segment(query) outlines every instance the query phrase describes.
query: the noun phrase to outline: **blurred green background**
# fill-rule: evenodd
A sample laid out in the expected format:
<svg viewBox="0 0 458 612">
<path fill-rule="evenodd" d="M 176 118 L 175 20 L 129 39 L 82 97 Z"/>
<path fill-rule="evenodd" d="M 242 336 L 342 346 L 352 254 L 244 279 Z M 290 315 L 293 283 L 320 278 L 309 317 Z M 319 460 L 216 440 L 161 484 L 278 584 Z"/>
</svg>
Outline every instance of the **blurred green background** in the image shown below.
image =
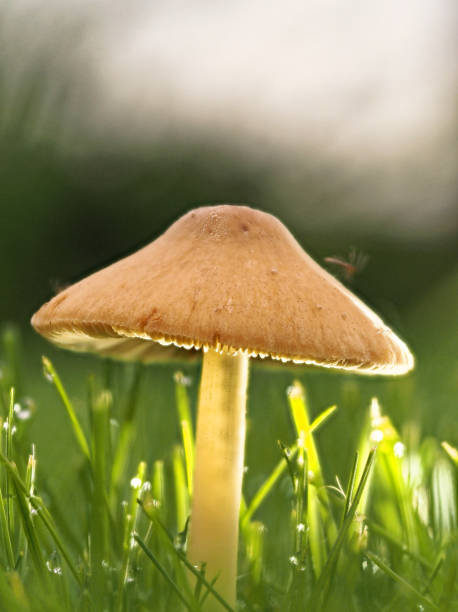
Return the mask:
<svg viewBox="0 0 458 612">
<path fill-rule="evenodd" d="M 235 114 L 236 102 L 222 110 L 202 97 L 202 115 L 197 122 L 174 119 L 165 106 L 150 110 L 139 93 L 115 112 L 116 97 L 96 67 L 105 39 L 97 38 L 96 15 L 78 14 L 73 20 L 49 9 L 45 15 L 7 8 L 0 33 L 4 51 L 0 58 L 0 323 L 17 325 L 22 339 L 19 398 L 32 397 L 36 403 L 33 431 L 43 475 L 52 466 L 56 482 L 69 473 L 75 455 L 65 414 L 55 409 L 54 391 L 41 376 L 40 354 L 47 354 L 58 368 L 79 413 L 84 417 L 87 378 L 91 373 L 123 382 L 131 370 L 89 356 L 65 354 L 32 333 L 28 320 L 36 309 L 62 287 L 119 258 L 155 238 L 183 213 L 198 205 L 214 203 L 245 203 L 277 215 L 318 262 L 337 275 L 342 270 L 323 261 L 326 256 L 347 257 L 352 246 L 367 257 L 367 265 L 354 276 L 350 287 L 408 342 L 417 359 L 416 371 L 402 379 L 370 379 L 313 369 L 254 367 L 250 384 L 246 488 L 252 492 L 279 458 L 276 440 L 291 441 L 293 432 L 287 413 L 285 390 L 296 376 L 306 385 L 314 415 L 335 402 L 340 410 L 319 437 L 329 479 L 347 476 L 358 431 L 354 426 L 365 415 L 370 398 L 375 394 L 400 431 L 414 442 L 431 435 L 457 446 L 458 340 L 458 248 L 453 133 L 452 93 L 446 94 L 418 140 L 396 141 L 397 122 L 378 127 L 394 138 L 382 147 L 380 133 L 367 129 L 367 149 L 352 150 L 352 141 L 334 156 L 331 149 L 339 137 L 331 121 L 314 125 L 313 116 L 289 120 L 280 109 L 277 123 L 265 123 L 264 132 L 253 131 Z M 131 463 L 165 456 L 179 436 L 174 406 L 173 375 L 176 364 L 144 367 L 141 389 L 141 439 L 136 440 Z M 363 79 L 358 85 L 364 96 L 384 96 L 382 90 Z M 341 121 L 358 126 L 360 96 Z M 192 394 L 196 397 L 200 366 L 182 366 L 192 379 Z M 235 129 L 229 129 L 220 116 L 233 112 Z M 307 140 L 310 125 L 326 137 Z M 186 109 L 190 100 L 176 97 L 169 102 Z M 307 79 L 306 71 L 293 74 L 292 83 Z M 396 99 L 401 108 L 409 83 Z M 160 92 L 162 83 L 160 74 L 152 78 Z M 59 496 L 71 495 L 72 484 L 69 480 L 67 493 L 60 489 Z M 337 52 L 331 50 L 327 61 L 331 66 Z M 300 138 L 291 137 L 296 125 Z M 8 353 L 8 340 L 1 353 Z"/>
</svg>

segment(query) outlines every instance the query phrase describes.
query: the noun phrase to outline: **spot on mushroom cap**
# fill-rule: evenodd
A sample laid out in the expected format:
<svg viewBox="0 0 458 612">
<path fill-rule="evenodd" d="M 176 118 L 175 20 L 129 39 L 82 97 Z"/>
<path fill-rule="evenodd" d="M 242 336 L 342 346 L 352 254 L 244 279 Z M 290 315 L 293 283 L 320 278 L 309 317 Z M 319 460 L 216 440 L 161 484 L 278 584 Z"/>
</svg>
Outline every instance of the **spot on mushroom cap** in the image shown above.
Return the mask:
<svg viewBox="0 0 458 612">
<path fill-rule="evenodd" d="M 413 358 L 407 346 L 366 306 L 346 288 L 308 256 L 283 224 L 272 215 L 243 206 L 220 205 L 194 209 L 179 219 L 160 237 L 135 253 L 91 275 L 61 292 L 43 306 L 32 318 L 32 325 L 41 334 L 57 344 L 68 348 L 148 362 L 163 354 L 163 345 L 193 349 L 208 348 L 230 352 L 245 351 L 255 356 L 375 373 L 402 374 L 413 368 Z"/>
</svg>

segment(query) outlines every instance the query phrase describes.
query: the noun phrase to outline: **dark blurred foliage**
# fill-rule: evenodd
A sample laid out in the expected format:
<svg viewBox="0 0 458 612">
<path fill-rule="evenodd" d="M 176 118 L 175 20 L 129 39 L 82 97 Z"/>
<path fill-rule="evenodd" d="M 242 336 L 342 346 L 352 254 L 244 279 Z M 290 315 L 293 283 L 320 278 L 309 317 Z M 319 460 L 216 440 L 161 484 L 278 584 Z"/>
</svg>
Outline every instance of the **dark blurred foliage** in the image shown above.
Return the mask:
<svg viewBox="0 0 458 612">
<path fill-rule="evenodd" d="M 373 392 L 384 395 L 398 425 L 408 416 L 423 422 L 425 429 L 457 443 L 456 416 L 458 326 L 456 316 L 458 301 L 458 244 L 452 228 L 443 238 L 431 240 L 423 234 L 403 240 L 395 222 L 379 228 L 368 222 L 372 202 L 367 203 L 367 217 L 347 219 L 343 203 L 358 197 L 358 175 L 345 175 L 345 168 L 318 164 L 312 153 L 304 154 L 289 174 L 286 161 L 259 149 L 259 155 L 245 154 L 240 143 L 231 147 L 209 134 L 180 134 L 166 127 L 157 138 L 145 138 L 142 143 L 109 135 L 82 121 L 89 112 L 87 94 L 70 85 L 69 73 L 76 68 L 54 53 L 40 54 L 12 83 L 8 62 L 0 62 L 0 320 L 21 324 L 32 367 L 37 368 L 37 355 L 45 350 L 56 356 L 55 351 L 30 332 L 29 320 L 34 311 L 60 288 L 144 245 L 165 230 L 176 218 L 194 206 L 218 202 L 245 203 L 278 215 L 310 254 L 337 276 L 342 270 L 323 261 L 325 257 L 345 257 L 352 246 L 368 258 L 367 265 L 345 282 L 407 340 L 417 357 L 417 370 L 404 380 L 360 382 L 364 398 L 352 403 L 362 407 Z M 344 395 L 350 405 L 354 378 L 312 371 L 307 374 L 314 406 L 320 409 L 333 401 L 333 389 Z M 285 370 L 269 388 L 269 401 L 284 402 L 284 387 L 296 373 Z M 85 357 L 62 356 L 63 363 L 81 364 Z M 345 415 L 344 409 L 335 420 L 336 440 Z M 253 390 L 253 404 L 259 408 L 266 399 Z M 335 463 L 345 454 L 345 444 L 336 452 Z M 85 83 L 85 65 L 77 66 Z M 320 215 L 326 222 L 316 222 Z M 261 371 L 253 376 L 265 377 Z"/>
<path fill-rule="evenodd" d="M 396 325 L 400 325 L 399 309 L 412 304 L 442 278 L 447 278 L 456 263 L 457 247 L 453 241 L 403 243 L 385 236 L 364 233 L 356 226 L 343 229 L 338 223 L 326 233 L 307 230 L 307 219 L 296 229 L 288 220 L 299 213 L 302 205 L 307 215 L 307 194 L 302 193 L 282 205 L 269 191 L 272 169 L 232 157 L 228 153 L 205 144 L 186 146 L 179 143 L 169 149 L 167 143 L 154 144 L 147 153 L 109 151 L 88 153 L 83 156 L 60 156 L 52 146 L 41 143 L 28 146 L 11 135 L 2 139 L 0 168 L 2 255 L 0 262 L 0 275 L 3 280 L 0 318 L 25 323 L 33 311 L 61 287 L 130 252 L 154 238 L 179 216 L 194 206 L 218 202 L 247 203 L 278 215 L 309 252 L 322 263 L 325 256 L 345 256 L 352 244 L 369 257 L 364 269 L 356 273 L 353 283 L 357 291 Z M 339 267 L 324 263 L 335 275 L 340 273 Z"/>
</svg>

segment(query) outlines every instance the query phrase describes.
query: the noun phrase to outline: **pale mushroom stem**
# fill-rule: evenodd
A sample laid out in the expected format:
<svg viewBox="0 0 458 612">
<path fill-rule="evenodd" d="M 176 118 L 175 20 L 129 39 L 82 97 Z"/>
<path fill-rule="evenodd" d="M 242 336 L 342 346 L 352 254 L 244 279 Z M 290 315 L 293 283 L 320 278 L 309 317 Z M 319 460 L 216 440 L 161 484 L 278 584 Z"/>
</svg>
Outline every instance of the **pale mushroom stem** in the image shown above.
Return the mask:
<svg viewBox="0 0 458 612">
<path fill-rule="evenodd" d="M 197 564 L 206 563 L 206 578 L 210 581 L 218 574 L 215 588 L 231 606 L 235 606 L 239 515 L 244 460 L 246 395 L 248 376 L 249 356 L 242 352 L 235 356 L 210 350 L 204 353 L 198 410 L 195 469 L 188 556 L 191 562 Z M 209 611 L 224 609 L 211 594 L 206 599 L 204 610 Z"/>
</svg>

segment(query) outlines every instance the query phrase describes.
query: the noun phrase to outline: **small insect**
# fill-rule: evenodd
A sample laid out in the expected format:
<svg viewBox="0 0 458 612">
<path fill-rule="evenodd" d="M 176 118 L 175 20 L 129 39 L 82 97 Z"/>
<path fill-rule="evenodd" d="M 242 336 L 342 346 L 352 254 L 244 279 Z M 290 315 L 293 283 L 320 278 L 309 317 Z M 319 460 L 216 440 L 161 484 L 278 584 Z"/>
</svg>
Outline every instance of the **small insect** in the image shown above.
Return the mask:
<svg viewBox="0 0 458 612">
<path fill-rule="evenodd" d="M 361 272 L 366 266 L 370 257 L 361 251 L 358 251 L 355 247 L 351 247 L 348 254 L 348 257 L 333 256 L 324 258 L 324 262 L 339 266 L 345 280 L 349 282 L 353 281 L 355 276 Z"/>
</svg>

